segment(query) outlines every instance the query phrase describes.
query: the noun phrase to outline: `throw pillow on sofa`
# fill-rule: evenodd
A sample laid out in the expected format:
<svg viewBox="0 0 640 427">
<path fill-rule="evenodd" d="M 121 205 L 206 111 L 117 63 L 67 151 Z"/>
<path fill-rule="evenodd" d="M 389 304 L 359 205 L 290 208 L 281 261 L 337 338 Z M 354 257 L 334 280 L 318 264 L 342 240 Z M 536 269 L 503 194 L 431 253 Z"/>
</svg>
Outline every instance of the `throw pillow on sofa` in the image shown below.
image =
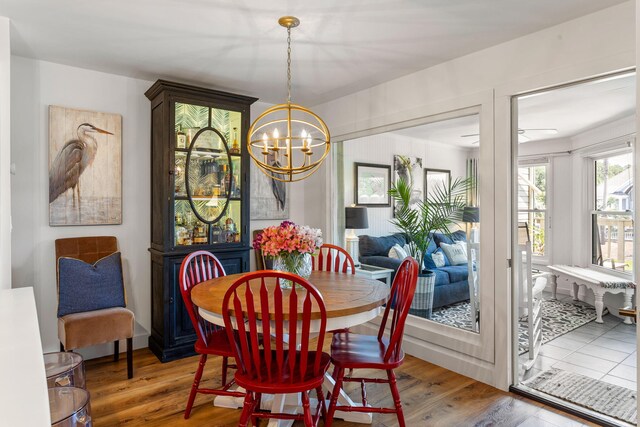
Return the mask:
<svg viewBox="0 0 640 427">
<path fill-rule="evenodd" d="M 445 266 L 445 257 L 444 252 L 443 252 L 439 250 L 430 255 L 436 268 L 440 268 Z"/>
<path fill-rule="evenodd" d="M 408 255 L 404 248 L 397 244 L 390 249 L 388 254 L 389 258 L 404 260 Z"/>
<path fill-rule="evenodd" d="M 452 265 L 462 265 L 468 263 L 466 252 L 463 248 L 462 245 L 457 243 L 453 244 L 441 243 L 440 246 L 449 260 Z"/>
</svg>

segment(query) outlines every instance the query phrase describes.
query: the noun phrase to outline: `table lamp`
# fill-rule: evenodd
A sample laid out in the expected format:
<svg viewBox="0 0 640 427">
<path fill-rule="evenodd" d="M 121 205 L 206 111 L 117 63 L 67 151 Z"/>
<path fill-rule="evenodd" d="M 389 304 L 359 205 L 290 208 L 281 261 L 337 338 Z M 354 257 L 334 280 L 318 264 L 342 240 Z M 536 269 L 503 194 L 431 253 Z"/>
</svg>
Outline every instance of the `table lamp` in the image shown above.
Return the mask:
<svg viewBox="0 0 640 427">
<path fill-rule="evenodd" d="M 479 213 L 479 207 L 471 206 L 467 206 L 463 208 L 462 218 L 462 222 L 469 224 L 474 224 L 480 222 Z M 469 233 L 468 240 L 471 242 L 478 242 L 477 229 L 471 225 L 471 229 Z"/>
<path fill-rule="evenodd" d="M 368 224 L 367 207 L 359 207 L 353 206 L 345 208 L 345 227 L 348 231 L 346 237 L 346 249 L 353 259 L 356 268 L 360 266 L 359 257 L 359 239 L 355 232 L 356 229 L 368 229 Z"/>
</svg>

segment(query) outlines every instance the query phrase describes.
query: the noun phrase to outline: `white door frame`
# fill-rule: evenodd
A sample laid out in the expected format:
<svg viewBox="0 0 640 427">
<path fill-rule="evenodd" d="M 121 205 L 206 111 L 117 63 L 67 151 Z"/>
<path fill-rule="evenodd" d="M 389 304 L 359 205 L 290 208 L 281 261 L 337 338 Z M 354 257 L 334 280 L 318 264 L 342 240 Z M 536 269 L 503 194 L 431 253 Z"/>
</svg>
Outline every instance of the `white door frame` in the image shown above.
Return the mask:
<svg viewBox="0 0 640 427">
<path fill-rule="evenodd" d="M 635 65 L 630 63 L 627 55 L 616 55 L 607 65 L 598 60 L 591 63 L 546 73 L 538 76 L 510 83 L 496 90 L 496 134 L 509 135 L 509 145 L 512 151 L 511 161 L 510 192 L 511 198 L 515 197 L 517 178 L 517 127 L 518 123 L 517 106 L 512 101 L 513 97 L 533 92 L 558 88 L 566 85 L 579 83 L 617 73 L 632 71 Z M 511 349 L 512 355 L 511 359 L 510 382 L 515 384 L 518 378 L 517 331 L 513 327 L 517 321 L 517 301 L 515 292 L 512 293 Z M 517 206 L 510 206 L 511 214 L 509 219 L 511 236 L 517 236 Z M 636 261 L 638 252 L 640 248 L 640 239 L 634 239 L 634 277 L 640 277 L 640 267 Z M 640 150 L 634 149 L 635 157 L 634 178 L 635 182 L 640 182 Z M 503 120 L 503 115 L 497 112 L 507 110 L 511 111 L 511 121 Z M 634 221 L 634 236 L 640 236 L 640 227 L 638 221 Z M 636 201 L 640 196 L 640 186 L 634 185 Z M 510 254 L 515 253 L 515 246 L 518 242 L 511 242 Z M 510 279 L 512 283 L 516 283 L 515 275 L 516 271 L 512 271 Z M 639 307 L 640 298 L 637 291 L 635 303 Z M 636 94 L 636 111 L 638 111 L 638 100 L 640 96 Z M 636 82 L 637 91 L 640 83 L 636 72 Z M 636 380 L 640 381 L 640 373 Z M 637 408 L 640 410 L 640 401 Z"/>
</svg>

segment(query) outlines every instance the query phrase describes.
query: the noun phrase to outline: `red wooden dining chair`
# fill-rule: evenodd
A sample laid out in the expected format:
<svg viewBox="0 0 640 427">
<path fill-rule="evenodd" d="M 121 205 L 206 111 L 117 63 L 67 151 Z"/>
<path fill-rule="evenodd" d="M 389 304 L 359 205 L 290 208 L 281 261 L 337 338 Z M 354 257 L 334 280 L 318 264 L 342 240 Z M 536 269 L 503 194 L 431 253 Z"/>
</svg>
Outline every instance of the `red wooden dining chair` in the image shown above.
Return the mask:
<svg viewBox="0 0 640 427">
<path fill-rule="evenodd" d="M 225 326 L 238 366 L 235 376 L 236 383 L 247 390 L 239 426 L 246 426 L 250 417 L 254 426 L 259 418 L 273 418 L 289 420 L 303 420 L 306 426 L 315 426 L 325 414 L 325 407 L 322 385 L 331 357 L 322 351 L 326 326 L 326 311 L 323 298 L 315 287 L 300 276 L 278 271 L 265 270 L 247 274 L 235 281 L 227 291 L 223 300 L 222 309 Z M 277 394 L 300 393 L 304 414 L 288 414 L 260 411 L 262 393 Z M 311 390 L 316 390 L 319 403 L 315 415 L 311 413 L 309 394 Z M 303 289 L 282 290 L 280 283 L 284 278 L 299 286 Z M 311 332 L 318 333 L 316 346 L 309 343 Z"/>
<path fill-rule="evenodd" d="M 346 250 L 338 246 L 330 244 L 323 244 L 320 248 L 316 262 L 316 257 L 312 257 L 312 269 L 319 271 L 330 271 L 348 273 L 348 267 L 350 267 L 351 274 L 355 274 L 355 268 L 353 259 Z M 330 333 L 346 332 L 350 329 L 347 328 L 338 329 L 329 331 Z"/>
<path fill-rule="evenodd" d="M 332 341 L 331 350 L 331 356 L 335 369 L 334 373 L 335 385 L 331 394 L 331 398 L 325 425 L 330 427 L 336 410 L 345 411 L 387 413 L 396 413 L 400 427 L 404 427 L 405 423 L 399 394 L 393 369 L 401 365 L 404 358 L 402 347 L 403 331 L 416 287 L 418 271 L 418 264 L 412 257 L 407 257 L 400 266 L 394 280 L 389 298 L 377 336 L 360 335 L 348 332 L 335 334 Z M 365 387 L 366 383 L 389 383 L 395 407 L 391 408 L 376 408 L 367 406 L 366 393 Z M 344 382 L 357 382 L 361 384 L 363 401 L 361 406 L 341 406 L 337 405 L 338 396 Z M 345 369 L 385 369 L 388 379 L 358 378 L 350 376 L 345 377 Z M 385 337 L 385 329 L 389 320 L 389 337 Z"/>
<path fill-rule="evenodd" d="M 183 261 L 180 270 L 179 277 L 180 291 L 185 305 L 197 335 L 197 340 L 195 344 L 195 351 L 201 355 L 186 408 L 184 418 L 188 419 L 197 393 L 242 397 L 246 394 L 228 390 L 234 384 L 233 380 L 227 383 L 227 367 L 236 368 L 236 365 L 228 365 L 228 358 L 234 356 L 226 332 L 223 328 L 209 322 L 200 316 L 197 308 L 191 300 L 191 290 L 198 283 L 214 278 L 226 275 L 224 269 L 218 259 L 208 251 L 196 251 L 187 256 Z M 222 389 L 199 388 L 200 382 L 208 355 L 222 356 Z"/>
<path fill-rule="evenodd" d="M 313 257 L 313 270 L 322 271 L 330 271 L 346 273 L 348 272 L 348 267 L 350 267 L 351 274 L 355 274 L 355 268 L 353 259 L 346 250 L 338 246 L 330 244 L 323 244 L 320 249 L 316 262 L 316 257 Z"/>
</svg>

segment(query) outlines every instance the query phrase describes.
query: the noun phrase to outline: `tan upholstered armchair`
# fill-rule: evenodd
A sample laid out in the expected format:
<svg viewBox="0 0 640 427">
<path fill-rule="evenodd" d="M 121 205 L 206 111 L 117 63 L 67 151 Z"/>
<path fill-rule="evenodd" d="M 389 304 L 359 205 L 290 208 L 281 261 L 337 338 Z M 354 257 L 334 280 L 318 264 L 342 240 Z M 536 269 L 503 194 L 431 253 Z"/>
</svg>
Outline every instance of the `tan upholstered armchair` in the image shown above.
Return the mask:
<svg viewBox="0 0 640 427">
<path fill-rule="evenodd" d="M 122 306 L 118 306 L 60 315 L 58 319 L 58 333 L 61 351 L 67 351 L 114 341 L 114 361 L 119 360 L 119 340 L 126 339 L 127 343 L 127 371 L 129 380 L 133 376 L 132 341 L 134 330 L 134 313 L 124 307 L 124 285 L 122 282 Z M 112 255 L 118 251 L 117 239 L 112 236 L 101 236 L 97 237 L 86 237 L 59 239 L 55 240 L 56 256 L 57 285 L 59 301 L 58 313 L 61 309 L 61 291 L 67 291 L 60 286 L 70 286 L 66 283 L 61 283 L 60 263 L 62 258 L 72 258 L 71 262 L 83 261 L 89 264 L 94 264 Z M 104 288 L 97 285 L 91 292 L 97 298 L 103 298 Z M 114 261 L 120 268 L 120 278 L 121 272 L 119 253 Z M 73 302 L 66 301 L 65 305 L 68 309 Z M 62 277 L 68 282 L 73 282 L 73 275 L 71 280 Z"/>
</svg>

